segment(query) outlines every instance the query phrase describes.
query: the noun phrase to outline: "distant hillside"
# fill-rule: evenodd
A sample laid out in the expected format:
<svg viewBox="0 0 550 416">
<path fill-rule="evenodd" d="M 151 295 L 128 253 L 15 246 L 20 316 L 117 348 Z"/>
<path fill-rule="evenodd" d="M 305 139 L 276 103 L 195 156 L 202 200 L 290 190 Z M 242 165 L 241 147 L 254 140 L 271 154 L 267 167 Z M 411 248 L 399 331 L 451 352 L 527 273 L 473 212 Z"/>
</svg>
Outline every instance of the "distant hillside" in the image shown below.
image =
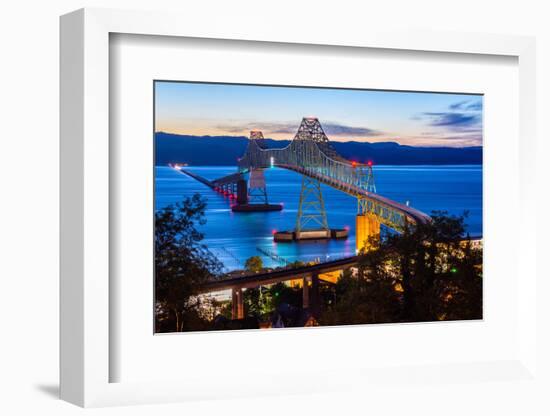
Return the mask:
<svg viewBox="0 0 550 416">
<path fill-rule="evenodd" d="M 350 142 L 331 142 L 337 153 L 348 159 L 363 162 L 370 160 L 377 164 L 406 165 L 414 165 L 469 164 L 482 164 L 482 147 L 455 148 L 447 147 L 418 147 L 402 145 L 394 142 L 387 142 L 373 143 L 348 141 Z M 156 154 L 156 165 L 163 165 L 175 162 L 184 162 L 190 165 L 234 165 L 238 158 L 242 156 L 246 148 L 248 138 L 243 136 L 202 136 L 180 135 L 159 132 L 155 134 Z M 271 148 L 285 147 L 289 142 L 266 139 L 267 145 Z"/>
</svg>

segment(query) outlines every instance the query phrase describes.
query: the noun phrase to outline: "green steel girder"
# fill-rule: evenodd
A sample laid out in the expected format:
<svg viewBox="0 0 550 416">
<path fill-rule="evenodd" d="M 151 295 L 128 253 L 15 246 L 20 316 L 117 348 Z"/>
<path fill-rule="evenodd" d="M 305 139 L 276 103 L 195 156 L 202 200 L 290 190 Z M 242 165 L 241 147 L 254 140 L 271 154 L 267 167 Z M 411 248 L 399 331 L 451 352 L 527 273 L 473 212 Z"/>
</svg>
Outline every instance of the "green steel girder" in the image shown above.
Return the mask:
<svg viewBox="0 0 550 416">
<path fill-rule="evenodd" d="M 330 231 L 329 229 L 324 201 L 319 180 L 303 175 L 302 178 L 302 184 L 297 218 L 295 230 L 298 233 L 310 229 Z"/>
<path fill-rule="evenodd" d="M 279 149 L 267 149 L 261 132 L 253 132 L 245 153 L 238 163 L 239 172 L 243 173 L 253 169 L 276 166 L 296 171 L 304 176 L 325 184 L 353 196 L 358 199 L 358 214 L 370 213 L 376 216 L 382 224 L 401 232 L 404 228 L 406 223 L 426 222 L 430 220 L 429 216 L 413 208 L 388 199 L 376 194 L 376 188 L 374 184 L 374 177 L 371 166 L 348 161 L 337 154 L 330 144 L 318 120 L 311 118 L 304 118 L 296 135 L 287 147 Z"/>
</svg>

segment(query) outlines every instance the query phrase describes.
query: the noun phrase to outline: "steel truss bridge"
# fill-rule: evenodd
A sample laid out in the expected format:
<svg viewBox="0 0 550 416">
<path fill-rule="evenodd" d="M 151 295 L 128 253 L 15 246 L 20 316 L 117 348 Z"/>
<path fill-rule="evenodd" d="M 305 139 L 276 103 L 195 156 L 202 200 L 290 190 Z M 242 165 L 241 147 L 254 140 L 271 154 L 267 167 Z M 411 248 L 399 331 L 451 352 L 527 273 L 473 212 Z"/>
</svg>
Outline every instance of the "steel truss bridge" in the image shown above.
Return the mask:
<svg viewBox="0 0 550 416">
<path fill-rule="evenodd" d="M 263 134 L 259 131 L 252 131 L 245 154 L 238 160 L 238 172 L 212 181 L 208 181 L 189 172 L 184 172 L 211 187 L 226 194 L 233 195 L 237 189 L 237 203 L 248 204 L 258 190 L 267 204 L 267 194 L 263 170 L 272 167 L 278 167 L 294 171 L 302 175 L 302 186 L 295 233 L 312 225 L 322 229 L 328 229 L 325 207 L 320 184 L 324 184 L 357 198 L 356 235 L 356 251 L 369 250 L 369 237 L 379 236 L 381 223 L 401 233 L 406 227 L 428 222 L 432 219 L 425 213 L 377 194 L 371 163 L 363 164 L 348 160 L 339 155 L 331 145 L 317 118 L 303 118 L 296 134 L 290 144 L 284 148 L 268 149 Z M 357 256 L 319 264 L 218 281 L 209 282 L 203 287 L 202 293 L 224 290 L 232 290 L 232 315 L 234 319 L 242 319 L 244 315 L 243 290 L 250 288 L 291 280 L 302 279 L 303 299 L 303 307 L 316 313 L 320 274 L 346 269 L 357 265 Z M 246 173 L 250 174 L 248 189 L 244 178 Z"/>
<path fill-rule="evenodd" d="M 376 193 L 371 164 L 362 164 L 347 160 L 338 154 L 333 148 L 318 119 L 311 118 L 303 118 L 296 134 L 288 146 L 284 148 L 272 149 L 267 148 L 263 134 L 259 131 L 252 131 L 248 145 L 244 155 L 238 161 L 238 167 L 241 174 L 271 167 L 278 167 L 294 171 L 303 176 L 302 191 L 302 196 L 317 183 L 323 183 L 357 198 L 357 216 L 366 216 L 399 232 L 403 231 L 407 224 L 413 225 L 430 221 L 430 217 L 426 214 L 409 206 L 397 202 Z M 326 214 L 312 214 L 306 219 L 312 219 L 322 226 L 326 226 Z M 321 197 L 320 201 L 323 205 L 318 211 L 324 211 L 324 204 Z M 297 223 L 297 230 L 300 226 L 300 211 Z M 301 197 L 300 206 L 301 212 L 303 202 Z"/>
</svg>

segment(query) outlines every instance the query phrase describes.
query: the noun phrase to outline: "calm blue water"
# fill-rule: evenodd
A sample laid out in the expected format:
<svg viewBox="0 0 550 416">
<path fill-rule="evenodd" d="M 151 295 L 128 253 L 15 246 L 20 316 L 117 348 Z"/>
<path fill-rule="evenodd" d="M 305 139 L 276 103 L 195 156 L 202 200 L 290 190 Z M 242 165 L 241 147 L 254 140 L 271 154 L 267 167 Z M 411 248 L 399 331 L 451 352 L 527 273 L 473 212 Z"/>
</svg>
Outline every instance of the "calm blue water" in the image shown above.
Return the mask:
<svg viewBox="0 0 550 416">
<path fill-rule="evenodd" d="M 201 183 L 168 167 L 157 166 L 156 171 L 156 209 L 179 201 L 198 192 L 207 198 L 208 205 L 206 214 L 207 222 L 201 229 L 205 236 L 204 244 L 224 263 L 226 271 L 242 268 L 247 257 L 259 255 L 267 266 L 278 266 L 283 265 L 264 253 L 269 252 L 288 261 L 308 261 L 318 259 L 323 260 L 355 255 L 355 237 L 354 228 L 357 205 L 356 199 L 322 184 L 322 188 L 330 228 L 350 228 L 350 234 L 348 240 L 292 243 L 274 243 L 272 235 L 273 230 L 292 230 L 295 225 L 301 185 L 301 176 L 293 172 L 277 168 L 265 170 L 269 202 L 285 204 L 281 212 L 255 213 L 233 213 L 230 209 L 229 198 L 220 195 Z M 377 190 L 379 194 L 402 203 L 409 201 L 410 205 L 429 214 L 432 210 L 445 210 L 452 214 L 462 214 L 465 210 L 469 210 L 468 229 L 471 235 L 482 235 L 482 165 L 455 166 L 375 166 L 374 171 Z M 187 169 L 210 180 L 235 172 L 236 167 L 188 167 Z"/>
</svg>

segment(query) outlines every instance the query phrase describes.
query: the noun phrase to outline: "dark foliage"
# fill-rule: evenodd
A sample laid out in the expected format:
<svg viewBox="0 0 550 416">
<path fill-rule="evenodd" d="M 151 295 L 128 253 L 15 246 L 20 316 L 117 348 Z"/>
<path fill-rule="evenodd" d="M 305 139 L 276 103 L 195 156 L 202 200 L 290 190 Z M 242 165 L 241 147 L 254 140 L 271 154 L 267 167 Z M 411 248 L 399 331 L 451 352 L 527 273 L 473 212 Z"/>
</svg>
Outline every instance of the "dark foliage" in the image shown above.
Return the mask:
<svg viewBox="0 0 550 416">
<path fill-rule="evenodd" d="M 319 314 L 314 313 L 320 325 L 336 325 L 478 319 L 482 318 L 482 250 L 473 246 L 469 239 L 464 237 L 464 216 L 450 216 L 443 212 L 434 212 L 430 223 L 407 228 L 402 234 L 389 233 L 381 239 L 371 239 L 368 251 L 361 253 L 358 269 L 345 271 L 337 283 L 322 282 L 319 286 Z M 204 223 L 204 202 L 198 195 L 158 213 L 156 219 L 156 270 L 157 330 L 164 332 L 170 331 L 248 329 L 259 327 L 260 323 L 270 322 L 274 325 L 287 327 L 303 326 L 309 311 L 302 308 L 303 292 L 301 287 L 279 283 L 267 287 L 249 288 L 243 292 L 245 319 L 232 320 L 230 302 L 218 304 L 214 301 L 210 307 L 216 309 L 214 317 L 205 318 L 200 311 L 209 309 L 199 305 L 198 290 L 203 283 L 219 275 L 221 265 L 201 243 L 203 237 L 195 226 Z M 261 269 L 261 263 L 252 257 L 246 267 L 252 272 Z"/>
<path fill-rule="evenodd" d="M 245 269 L 250 272 L 256 273 L 262 270 L 263 266 L 263 262 L 260 256 L 253 256 L 249 258 L 248 258 L 245 263 Z"/>
<path fill-rule="evenodd" d="M 482 318 L 482 250 L 472 246 L 468 239 L 464 239 L 464 216 L 449 216 L 444 212 L 433 212 L 431 223 L 407 229 L 403 234 L 389 234 L 382 242 L 371 240 L 372 250 L 362 253 L 358 275 L 352 278 L 347 272 L 335 287 L 335 301 L 333 306 L 327 308 L 320 319 L 322 324 L 344 324 L 478 319 Z"/>
<path fill-rule="evenodd" d="M 155 214 L 155 287 L 157 328 L 163 328 L 167 325 L 162 321 L 169 320 L 176 321 L 172 330 L 179 331 L 184 330 L 186 320 L 193 327 L 200 326 L 199 300 L 196 296 L 201 285 L 207 281 L 219 275 L 222 266 L 201 242 L 203 235 L 197 230 L 196 226 L 205 223 L 204 212 L 207 202 L 197 194 L 173 206 L 169 206 Z"/>
</svg>

